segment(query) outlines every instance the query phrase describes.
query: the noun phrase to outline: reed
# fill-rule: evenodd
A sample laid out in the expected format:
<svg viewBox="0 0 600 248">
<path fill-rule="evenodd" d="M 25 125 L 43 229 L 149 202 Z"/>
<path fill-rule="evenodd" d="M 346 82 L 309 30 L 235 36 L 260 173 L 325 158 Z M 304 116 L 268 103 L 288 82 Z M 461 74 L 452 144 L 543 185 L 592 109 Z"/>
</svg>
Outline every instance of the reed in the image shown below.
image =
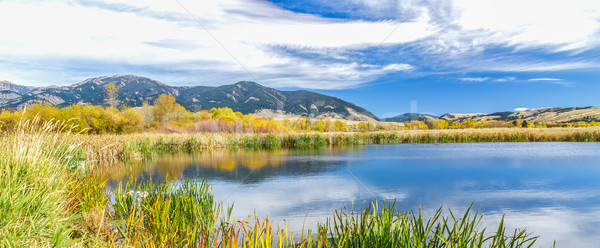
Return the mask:
<svg viewBox="0 0 600 248">
<path fill-rule="evenodd" d="M 220 212 L 220 204 L 216 204 L 209 185 L 206 181 L 187 180 L 177 184 L 167 181 L 163 183 L 156 184 L 151 181 L 140 183 L 128 182 L 124 185 L 119 184 L 114 193 L 114 202 L 111 206 L 111 220 L 117 234 L 112 240 L 118 244 L 125 244 L 146 247 L 152 246 L 171 247 L 195 247 L 202 243 L 206 243 L 214 238 L 214 232 Z"/>
<path fill-rule="evenodd" d="M 359 213 L 344 211 L 335 211 L 333 219 L 320 226 L 320 232 L 328 232 L 328 237 L 325 241 L 324 247 L 465 247 L 516 248 L 533 246 L 537 239 L 523 230 L 516 229 L 512 235 L 508 235 L 504 226 L 504 217 L 500 222 L 496 231 L 489 234 L 485 228 L 481 228 L 483 215 L 472 211 L 472 204 L 462 216 L 456 216 L 450 209 L 448 217 L 442 217 L 442 208 L 438 209 L 431 218 L 425 218 L 421 210 L 416 215 L 407 212 L 403 213 L 395 211 L 395 202 L 386 204 L 384 201 L 381 208 L 378 202 L 372 202 L 368 207 Z"/>
<path fill-rule="evenodd" d="M 520 229 L 507 232 L 503 217 L 496 228 L 489 232 L 486 228 L 482 228 L 483 215 L 472 211 L 472 205 L 461 215 L 456 215 L 450 209 L 448 215 L 444 216 L 441 207 L 430 217 L 425 217 L 420 209 L 417 215 L 409 212 L 398 212 L 395 208 L 395 202 L 381 204 L 375 201 L 358 213 L 345 210 L 334 211 L 333 217 L 320 224 L 315 234 L 303 227 L 302 236 L 296 237 L 288 230 L 285 221 L 282 227 L 273 225 L 268 218 L 262 219 L 255 216 L 244 220 L 231 220 L 231 207 L 226 211 L 222 211 L 222 206 L 214 202 L 210 187 L 205 181 L 186 180 L 176 187 L 170 182 L 156 184 L 151 181 L 139 184 L 131 183 L 116 188 L 112 222 L 116 229 L 117 237 L 112 239 L 110 244 L 115 246 L 156 247 L 259 247 L 263 248 L 278 247 L 336 247 L 464 247 L 517 248 L 533 246 L 538 238 Z"/>
<path fill-rule="evenodd" d="M 80 135 L 87 161 L 92 164 L 110 164 L 137 158 L 146 158 L 158 153 L 193 152 L 216 149 L 230 148 L 275 149 L 285 148 L 298 149 L 310 149 L 328 146 L 361 145 L 366 144 L 423 143 L 461 143 L 484 142 L 600 142 L 600 127 L 589 127 L 585 128 L 505 128 L 471 129 L 421 130 L 353 133 L 349 132 L 335 133 L 303 133 L 269 134 L 204 133 L 188 134 L 156 134 L 150 133 L 118 135 Z"/>
</svg>

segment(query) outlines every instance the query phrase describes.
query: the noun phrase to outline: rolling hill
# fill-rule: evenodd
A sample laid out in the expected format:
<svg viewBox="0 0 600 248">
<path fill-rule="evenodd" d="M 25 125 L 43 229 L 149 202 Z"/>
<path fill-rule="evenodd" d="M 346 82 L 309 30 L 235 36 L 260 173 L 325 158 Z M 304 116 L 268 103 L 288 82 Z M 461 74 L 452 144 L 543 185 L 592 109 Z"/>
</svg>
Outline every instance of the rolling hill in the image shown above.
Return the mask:
<svg viewBox="0 0 600 248">
<path fill-rule="evenodd" d="M 437 117 L 432 115 L 428 115 L 413 113 L 409 113 L 390 118 L 382 119 L 385 121 L 402 122 L 406 121 L 417 120 L 426 122 L 433 119 L 443 119 L 448 121 L 461 122 L 471 119 L 475 120 L 479 122 L 484 121 L 490 121 L 499 120 L 508 122 L 518 119 L 524 119 L 531 122 L 549 123 L 554 122 L 600 121 L 600 107 L 580 107 L 554 108 L 546 107 L 517 112 L 498 112 L 489 114 L 481 113 L 462 114 L 454 113 L 450 113 Z"/>
<path fill-rule="evenodd" d="M 431 115 L 426 114 L 412 113 L 406 113 L 394 117 L 381 119 L 384 121 L 391 122 L 401 122 L 417 120 L 419 121 L 423 121 L 426 123 L 430 120 L 434 120 L 439 118 L 439 117 Z"/>
<path fill-rule="evenodd" d="M 531 122 L 538 122 L 542 123 L 559 122 L 594 121 L 600 121 L 600 107 L 593 107 L 579 107 L 553 108 L 549 107 L 532 109 L 526 111 L 516 112 L 501 112 L 489 114 L 446 114 L 439 117 L 442 119 L 456 121 L 463 121 L 469 119 L 473 119 L 477 121 L 481 121 L 485 120 L 488 121 L 493 120 L 512 121 L 518 119 L 524 119 Z"/>
</svg>

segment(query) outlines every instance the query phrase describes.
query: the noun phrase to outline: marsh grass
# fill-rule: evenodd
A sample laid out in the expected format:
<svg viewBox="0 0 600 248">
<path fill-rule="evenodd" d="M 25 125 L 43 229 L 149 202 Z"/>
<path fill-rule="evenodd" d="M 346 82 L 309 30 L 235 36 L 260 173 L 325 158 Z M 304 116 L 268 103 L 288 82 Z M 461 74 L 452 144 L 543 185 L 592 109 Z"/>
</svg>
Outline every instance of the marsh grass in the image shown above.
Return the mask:
<svg viewBox="0 0 600 248">
<path fill-rule="evenodd" d="M 110 213 L 108 229 L 97 233 L 106 242 L 101 246 L 121 247 L 125 246 L 138 247 L 326 247 L 511 247 L 532 247 L 538 239 L 522 229 L 506 230 L 503 217 L 497 227 L 482 228 L 483 215 L 469 207 L 463 215 L 456 215 L 451 211 L 446 215 L 439 209 L 430 217 L 425 217 L 420 210 L 417 215 L 409 212 L 400 213 L 395 208 L 395 204 L 374 202 L 358 213 L 345 210 L 334 211 L 333 216 L 320 224 L 315 233 L 303 226 L 300 236 L 296 236 L 288 230 L 287 223 L 283 222 L 283 226 L 276 226 L 267 218 L 262 219 L 256 216 L 243 220 L 231 219 L 232 206 L 225 211 L 220 203 L 215 202 L 210 187 L 206 181 L 188 180 L 183 181 L 155 183 L 151 181 L 141 183 L 131 182 L 119 185 L 114 192 L 114 200 L 107 208 Z M 102 202 L 104 198 L 93 193 L 87 198 Z"/>
<path fill-rule="evenodd" d="M 206 133 L 184 134 L 156 134 L 152 133 L 117 135 L 80 135 L 88 164 L 111 164 L 138 158 L 148 158 L 159 153 L 195 152 L 222 148 L 233 149 L 241 148 L 246 149 L 311 149 L 329 146 L 340 146 L 374 144 L 421 143 L 462 143 L 485 142 L 600 142 L 600 128 L 594 127 L 585 128 L 505 128 L 471 129 L 421 130 L 351 133 L 346 132 L 338 133 L 300 133 L 266 134 Z"/>
<path fill-rule="evenodd" d="M 532 247 L 538 239 L 520 228 L 507 232 L 503 217 L 497 226 L 488 231 L 483 225 L 483 215 L 477 211 L 473 212 L 472 205 L 460 216 L 449 210 L 445 216 L 441 207 L 430 217 L 425 217 L 420 209 L 416 215 L 410 212 L 397 212 L 394 202 L 388 203 L 373 202 L 358 213 L 342 209 L 334 212 L 332 217 L 321 223 L 314 234 L 303 226 L 300 236 L 295 236 L 287 229 L 287 223 L 283 222 L 283 226 L 274 226 L 268 218 L 260 219 L 255 215 L 244 220 L 231 219 L 232 206 L 223 211 L 222 205 L 215 203 L 209 185 L 204 181 L 186 180 L 178 184 L 167 182 L 156 184 L 151 181 L 139 184 L 134 182 L 118 186 L 115 192 L 112 221 L 117 234 L 111 241 L 110 245 L 119 246 L 128 245 L 138 247 L 267 247 L 397 247 L 470 247 L 515 248 Z"/>
<path fill-rule="evenodd" d="M 214 236 L 214 232 L 220 213 L 220 204 L 215 203 L 210 186 L 204 181 L 186 180 L 178 184 L 167 181 L 163 183 L 156 184 L 151 181 L 140 183 L 128 182 L 124 185 L 119 184 L 114 193 L 114 202 L 111 207 L 112 222 L 117 234 L 113 241 L 120 243 L 146 247 L 152 246 L 171 247 L 194 247 L 209 240 Z"/>
<path fill-rule="evenodd" d="M 74 230 L 73 225 L 78 217 L 72 214 L 69 204 L 69 189 L 73 187 L 72 174 L 68 165 L 73 163 L 76 159 L 73 155 L 78 153 L 79 147 L 67 130 L 62 129 L 62 123 L 48 122 L 41 123 L 38 117 L 28 121 L 22 120 L 11 133 L 4 133 L 0 139 L 1 148 L 0 155 L 0 240 L 1 246 L 62 246 L 75 245 L 78 241 L 70 238 Z"/>
<path fill-rule="evenodd" d="M 403 213 L 395 211 L 395 203 L 383 203 L 381 208 L 378 202 L 373 202 L 359 213 L 347 211 L 334 211 L 334 217 L 319 227 L 321 233 L 328 232 L 324 247 L 441 247 L 469 247 L 512 248 L 531 247 L 535 244 L 537 237 L 532 236 L 525 231 L 517 229 L 510 236 L 506 232 L 503 216 L 495 232 L 487 232 L 486 228 L 482 228 L 483 215 L 477 211 L 473 214 L 471 205 L 462 216 L 456 216 L 450 209 L 447 217 L 442 216 L 442 208 L 438 209 L 431 218 L 425 218 L 421 210 L 416 215 L 408 212 Z"/>
</svg>

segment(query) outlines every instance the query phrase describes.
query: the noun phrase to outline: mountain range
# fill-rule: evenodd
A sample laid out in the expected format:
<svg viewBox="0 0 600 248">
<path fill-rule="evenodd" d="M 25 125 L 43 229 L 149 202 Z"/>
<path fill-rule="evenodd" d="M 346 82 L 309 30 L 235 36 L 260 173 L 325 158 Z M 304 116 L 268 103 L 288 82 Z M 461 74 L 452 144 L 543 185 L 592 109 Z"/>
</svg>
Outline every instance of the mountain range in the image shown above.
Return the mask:
<svg viewBox="0 0 600 248">
<path fill-rule="evenodd" d="M 24 86 L 5 81 L 0 81 L 0 108 L 8 108 L 19 109 L 25 106 L 41 102 L 47 102 L 54 105 L 67 106 L 74 104 L 83 104 L 104 105 L 106 96 L 105 87 L 112 82 L 118 87 L 118 96 L 121 106 L 138 107 L 145 101 L 152 102 L 161 94 L 166 94 L 174 96 L 177 102 L 190 111 L 196 111 L 220 107 L 228 107 L 245 114 L 252 113 L 264 116 L 301 116 L 315 118 L 329 118 L 362 121 L 374 121 L 379 120 L 375 115 L 361 107 L 338 98 L 304 90 L 288 91 L 282 91 L 263 86 L 255 82 L 243 81 L 233 84 L 215 87 L 207 86 L 171 86 L 149 78 L 132 75 L 117 75 L 91 78 L 69 86 L 58 86 L 38 87 Z M 517 112 L 507 112 L 463 114 L 450 113 L 439 116 L 415 113 L 408 113 L 381 120 L 392 122 L 401 122 L 414 120 L 427 121 L 437 119 L 462 122 L 468 119 L 473 119 L 477 121 L 491 121 L 495 120 L 510 121 L 518 119 L 524 119 L 534 122 L 563 122 L 586 121 L 600 121 L 600 107 L 589 107 L 555 108 L 547 107 Z"/>
<path fill-rule="evenodd" d="M 117 75 L 109 77 L 105 76 L 101 77 L 90 78 L 78 83 L 68 86 L 31 87 L 18 85 L 5 81 L 0 81 L 0 108 L 13 108 L 18 109 L 31 104 L 46 102 L 60 106 L 68 106 L 74 104 L 84 104 L 103 105 L 106 97 L 105 87 L 112 82 L 118 87 L 118 99 L 122 106 L 139 107 L 145 101 L 153 102 L 161 94 L 166 94 L 174 96 L 177 102 L 190 111 L 196 111 L 218 107 L 228 107 L 245 114 L 252 113 L 259 113 L 263 115 L 291 115 L 318 118 L 331 118 L 361 121 L 375 121 L 379 119 L 370 112 L 356 105 L 338 98 L 304 90 L 288 91 L 282 91 L 263 86 L 255 82 L 243 81 L 233 84 L 216 87 L 204 86 L 171 86 L 149 78 L 132 75 Z"/>
</svg>

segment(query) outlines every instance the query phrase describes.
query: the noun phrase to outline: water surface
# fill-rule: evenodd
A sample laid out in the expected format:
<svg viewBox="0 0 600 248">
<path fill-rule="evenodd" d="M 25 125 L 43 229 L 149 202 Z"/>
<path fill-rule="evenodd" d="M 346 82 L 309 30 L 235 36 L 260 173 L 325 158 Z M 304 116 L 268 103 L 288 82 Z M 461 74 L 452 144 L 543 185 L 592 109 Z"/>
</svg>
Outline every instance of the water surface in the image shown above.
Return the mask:
<svg viewBox="0 0 600 248">
<path fill-rule="evenodd" d="M 269 217 L 276 222 L 286 221 L 292 230 L 298 230 L 305 221 L 308 226 L 316 227 L 317 223 L 331 216 L 333 210 L 342 208 L 359 209 L 372 199 L 387 200 L 395 199 L 397 208 L 403 211 L 418 211 L 419 207 L 429 216 L 440 206 L 458 212 L 464 211 L 471 203 L 485 215 L 485 225 L 496 225 L 504 213 L 509 228 L 524 227 L 541 237 L 535 247 L 549 247 L 555 239 L 558 247 L 598 247 L 600 238 L 600 143 L 473 143 L 469 144 L 422 144 L 372 145 L 349 148 L 331 148 L 315 151 L 228 151 L 224 150 L 190 155 L 169 155 L 154 160 L 123 173 L 111 173 L 115 182 L 132 174 L 142 179 L 162 180 L 166 177 L 175 178 L 195 177 L 207 179 L 213 187 L 215 197 L 226 204 L 234 204 L 234 216 L 245 219 L 250 213 Z"/>
</svg>

